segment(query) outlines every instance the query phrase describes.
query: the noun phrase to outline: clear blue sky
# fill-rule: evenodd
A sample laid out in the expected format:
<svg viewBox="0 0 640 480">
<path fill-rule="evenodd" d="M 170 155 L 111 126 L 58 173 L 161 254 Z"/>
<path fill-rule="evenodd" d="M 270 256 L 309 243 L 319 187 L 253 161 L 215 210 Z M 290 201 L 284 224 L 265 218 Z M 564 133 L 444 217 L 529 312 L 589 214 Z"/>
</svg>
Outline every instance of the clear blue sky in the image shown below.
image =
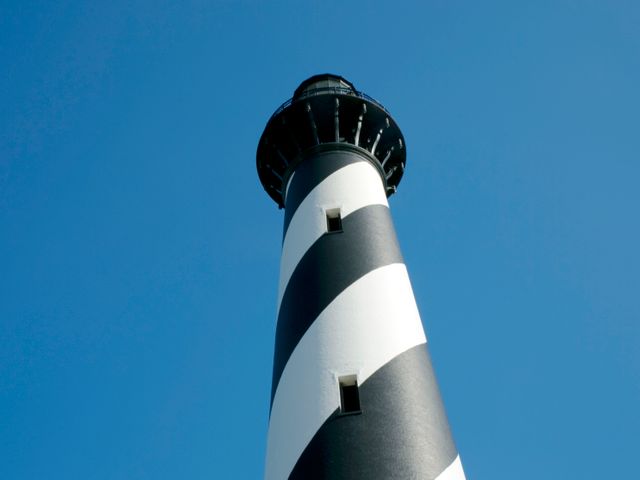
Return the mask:
<svg viewBox="0 0 640 480">
<path fill-rule="evenodd" d="M 305 77 L 324 72 L 339 73 L 390 108 L 408 142 L 408 169 L 391 208 L 423 318 L 452 427 L 469 479 L 636 479 L 640 415 L 640 93 L 640 8 L 637 1 L 439 2 L 266 2 L 198 1 L 30 2 L 2 2 L 0 15 L 0 479 L 256 479 L 262 476 L 268 411 L 282 214 L 261 189 L 255 170 L 255 148 L 268 117 Z"/>
</svg>

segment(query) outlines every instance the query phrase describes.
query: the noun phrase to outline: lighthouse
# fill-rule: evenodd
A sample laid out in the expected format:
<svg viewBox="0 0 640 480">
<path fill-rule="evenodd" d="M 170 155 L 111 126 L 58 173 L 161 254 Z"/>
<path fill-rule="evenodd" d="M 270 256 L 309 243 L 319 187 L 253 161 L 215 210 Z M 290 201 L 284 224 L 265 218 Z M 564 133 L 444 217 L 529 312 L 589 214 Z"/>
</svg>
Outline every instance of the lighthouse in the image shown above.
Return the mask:
<svg viewBox="0 0 640 480">
<path fill-rule="evenodd" d="M 257 173 L 266 192 L 285 213 L 277 306 L 277 319 L 265 471 L 265 480 L 304 479 L 378 479 L 463 480 L 465 475 L 452 437 L 427 348 L 427 341 L 389 210 L 388 197 L 395 193 L 405 170 L 406 148 L 402 132 L 387 110 L 377 101 L 356 89 L 353 84 L 338 75 L 324 74 L 306 79 L 268 121 L 257 148 Z"/>
</svg>

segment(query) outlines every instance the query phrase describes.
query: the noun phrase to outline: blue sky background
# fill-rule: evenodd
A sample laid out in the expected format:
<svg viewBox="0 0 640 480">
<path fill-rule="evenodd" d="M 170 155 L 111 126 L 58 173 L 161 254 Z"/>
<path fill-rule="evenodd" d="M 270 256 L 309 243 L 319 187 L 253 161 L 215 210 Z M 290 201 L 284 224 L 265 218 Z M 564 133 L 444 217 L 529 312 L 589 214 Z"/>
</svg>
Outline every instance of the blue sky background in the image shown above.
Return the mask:
<svg viewBox="0 0 640 480">
<path fill-rule="evenodd" d="M 305 77 L 326 71 L 341 74 L 388 107 L 403 130 L 408 146 L 407 172 L 390 205 L 423 318 L 452 427 L 469 479 L 575 479 L 636 478 L 640 427 L 640 157 L 640 4 L 636 1 L 440 2 L 268 2 L 196 1 L 30 2 L 0 3 L 0 479 L 254 479 L 262 476 L 268 411 L 282 214 L 261 189 L 255 170 L 255 148 L 268 117 Z"/>
</svg>

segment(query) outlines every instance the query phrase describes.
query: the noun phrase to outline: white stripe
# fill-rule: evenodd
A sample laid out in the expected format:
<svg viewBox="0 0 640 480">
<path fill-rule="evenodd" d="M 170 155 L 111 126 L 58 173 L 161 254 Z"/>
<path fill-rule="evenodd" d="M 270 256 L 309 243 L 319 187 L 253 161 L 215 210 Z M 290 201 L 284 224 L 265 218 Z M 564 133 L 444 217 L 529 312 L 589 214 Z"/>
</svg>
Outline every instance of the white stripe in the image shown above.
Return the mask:
<svg viewBox="0 0 640 480">
<path fill-rule="evenodd" d="M 466 479 L 459 456 L 457 456 L 453 462 L 435 479 L 437 480 L 466 480 Z"/>
<path fill-rule="evenodd" d="M 320 314 L 299 342 L 286 365 L 274 396 L 269 426 L 265 480 L 282 480 L 287 478 L 304 449 L 324 422 L 340 405 L 338 376 L 357 373 L 360 385 L 377 370 L 401 353 L 426 341 L 405 264 L 392 264 L 372 271 L 349 286 Z"/>
<path fill-rule="evenodd" d="M 311 191 L 299 206 L 289 224 L 283 244 L 280 272 L 280 280 L 278 298 L 278 310 L 287 284 L 295 268 L 302 257 L 311 245 L 327 231 L 325 209 L 340 208 L 342 219 L 354 211 L 367 205 L 378 204 L 388 206 L 387 200 L 380 175 L 372 165 L 366 161 L 362 161 L 345 166 L 327 177 Z"/>
</svg>

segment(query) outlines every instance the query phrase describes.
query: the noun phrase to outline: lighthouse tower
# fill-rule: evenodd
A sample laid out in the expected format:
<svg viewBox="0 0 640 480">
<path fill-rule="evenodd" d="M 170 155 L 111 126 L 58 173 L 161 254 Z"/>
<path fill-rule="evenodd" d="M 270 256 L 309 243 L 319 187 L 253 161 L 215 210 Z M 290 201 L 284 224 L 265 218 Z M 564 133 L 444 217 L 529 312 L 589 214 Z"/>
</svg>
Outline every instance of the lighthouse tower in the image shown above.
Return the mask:
<svg viewBox="0 0 640 480">
<path fill-rule="evenodd" d="M 341 77 L 327 74 L 310 77 L 297 88 L 292 99 L 283 104 L 271 117 L 260 140 L 257 153 L 258 175 L 267 193 L 284 211 L 284 227 L 277 311 L 277 322 L 265 474 L 265 480 L 304 479 L 376 479 L 464 480 L 464 474 L 450 431 L 427 349 L 427 342 L 386 199 L 395 192 L 404 172 L 406 151 L 402 133 L 385 108 Z"/>
</svg>

